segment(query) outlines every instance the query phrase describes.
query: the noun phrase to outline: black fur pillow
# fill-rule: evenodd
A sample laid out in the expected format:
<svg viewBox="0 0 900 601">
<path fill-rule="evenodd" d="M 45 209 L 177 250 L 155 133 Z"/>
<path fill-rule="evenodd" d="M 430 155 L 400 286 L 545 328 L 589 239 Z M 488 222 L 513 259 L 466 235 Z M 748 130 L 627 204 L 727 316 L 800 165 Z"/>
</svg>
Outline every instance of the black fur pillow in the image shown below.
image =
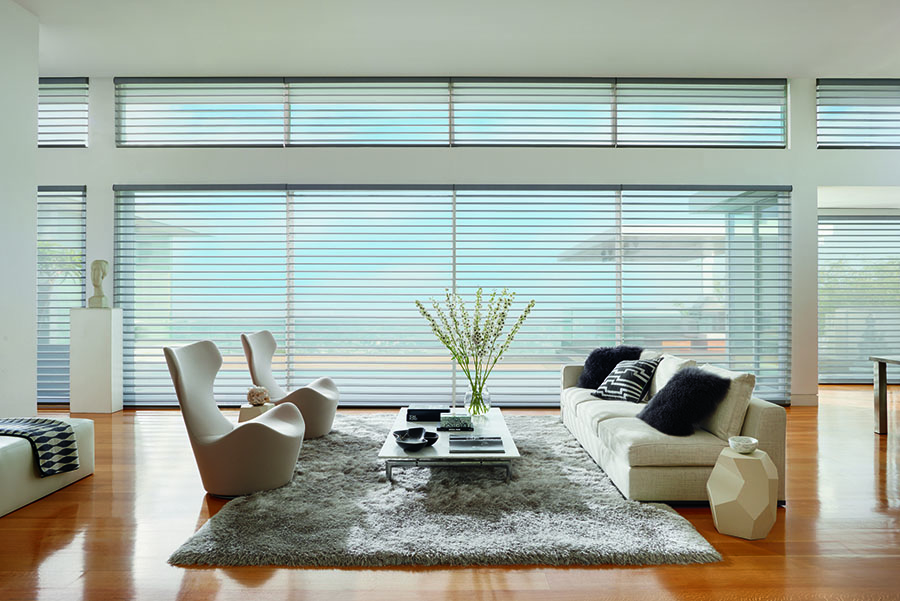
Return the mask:
<svg viewBox="0 0 900 601">
<path fill-rule="evenodd" d="M 584 368 L 578 380 L 577 387 L 581 388 L 598 389 L 606 378 L 621 361 L 639 359 L 643 350 L 641 347 L 620 345 L 616 347 L 604 347 L 598 348 L 591 352 L 584 364 Z"/>
<path fill-rule="evenodd" d="M 650 401 L 637 417 L 661 432 L 676 436 L 688 436 L 694 432 L 694 425 L 711 415 L 729 391 L 731 380 L 723 378 L 695 367 L 689 367 L 678 371 Z"/>
</svg>

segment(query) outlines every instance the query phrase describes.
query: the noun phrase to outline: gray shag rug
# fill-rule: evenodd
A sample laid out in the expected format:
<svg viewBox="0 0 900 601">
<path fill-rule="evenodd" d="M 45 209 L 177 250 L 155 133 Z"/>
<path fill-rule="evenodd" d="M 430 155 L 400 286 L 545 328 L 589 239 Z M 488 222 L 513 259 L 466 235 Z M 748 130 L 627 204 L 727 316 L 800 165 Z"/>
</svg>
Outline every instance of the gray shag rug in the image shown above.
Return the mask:
<svg viewBox="0 0 900 601">
<path fill-rule="evenodd" d="M 685 519 L 666 506 L 625 500 L 604 472 L 593 461 L 556 416 L 505 416 L 522 457 L 515 465 L 511 482 L 505 482 L 503 468 L 395 468 L 393 484 L 387 481 L 378 452 L 394 421 L 394 415 L 338 415 L 331 435 L 304 442 L 293 482 L 283 487 L 238 498 L 229 502 L 168 559 L 171 564 L 222 566 L 266 565 L 339 567 L 417 565 L 628 565 L 705 563 L 722 560 L 720 555 Z"/>
</svg>

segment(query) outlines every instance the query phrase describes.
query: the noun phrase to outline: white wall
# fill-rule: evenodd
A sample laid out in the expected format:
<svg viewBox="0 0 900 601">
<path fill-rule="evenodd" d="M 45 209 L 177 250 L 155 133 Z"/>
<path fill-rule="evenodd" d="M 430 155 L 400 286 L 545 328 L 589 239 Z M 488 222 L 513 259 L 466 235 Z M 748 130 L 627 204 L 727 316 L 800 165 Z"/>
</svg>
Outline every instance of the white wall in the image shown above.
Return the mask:
<svg viewBox="0 0 900 601">
<path fill-rule="evenodd" d="M 164 149 L 116 148 L 114 142 L 114 88 L 110 78 L 91 78 L 91 137 L 88 149 L 41 149 L 39 181 L 43 185 L 88 185 L 88 260 L 113 257 L 113 184 L 258 183 L 461 183 L 793 185 L 793 311 L 792 404 L 816 404 L 817 387 L 816 273 L 817 269 L 817 187 L 840 185 L 900 185 L 900 152 L 869 150 L 815 150 L 815 81 L 810 79 L 790 80 L 791 144 L 787 149 L 454 148 L 370 148 Z"/>
<path fill-rule="evenodd" d="M 0 313 L 2 320 L 0 331 L 0 416 L 25 416 L 36 414 L 36 235 L 38 24 L 36 17 L 11 0 L 0 0 L 0 80 L 3 86 L 0 92 L 0 288 Z"/>
</svg>

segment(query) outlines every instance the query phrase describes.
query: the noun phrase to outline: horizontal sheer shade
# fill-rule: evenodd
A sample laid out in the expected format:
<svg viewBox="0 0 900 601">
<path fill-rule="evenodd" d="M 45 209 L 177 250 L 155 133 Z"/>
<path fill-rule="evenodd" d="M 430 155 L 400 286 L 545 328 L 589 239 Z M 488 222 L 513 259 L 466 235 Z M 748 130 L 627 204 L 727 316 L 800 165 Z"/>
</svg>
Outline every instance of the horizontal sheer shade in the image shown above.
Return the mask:
<svg viewBox="0 0 900 601">
<path fill-rule="evenodd" d="M 872 355 L 895 354 L 900 346 L 900 296 L 896 293 L 900 286 L 900 217 L 889 217 L 841 215 L 820 215 L 818 223 L 818 275 L 819 381 L 825 383 L 872 383 L 872 363 L 867 358 Z M 900 380 L 892 371 L 887 370 L 892 383 Z"/>
<path fill-rule="evenodd" d="M 85 249 L 86 245 L 85 192 L 84 187 L 39 187 L 37 201 L 37 397 L 39 403 L 68 403 L 70 394 L 69 377 L 69 355 L 70 309 L 85 306 Z"/>
<path fill-rule="evenodd" d="M 625 190 L 622 196 L 621 242 L 617 251 L 622 271 L 622 317 L 623 339 L 631 344 L 668 351 L 735 370 L 754 373 L 757 378 L 756 395 L 769 400 L 781 401 L 789 399 L 791 348 L 791 303 L 790 206 L 787 192 L 755 191 Z"/>
<path fill-rule="evenodd" d="M 449 141 L 449 89 L 446 81 L 398 81 L 384 80 L 355 82 L 302 81 L 288 83 L 289 104 L 289 145 L 447 145 Z"/>
<path fill-rule="evenodd" d="M 786 143 L 786 86 L 784 82 L 760 83 L 703 83 L 695 81 L 650 82 L 621 80 L 617 83 L 616 94 L 616 140 L 618 146 L 729 146 L 752 147 L 784 147 Z"/>
<path fill-rule="evenodd" d="M 900 148 L 900 80 L 817 80 L 817 143 L 819 148 Z"/>
<path fill-rule="evenodd" d="M 38 145 L 42 147 L 86 147 L 88 142 L 88 78 L 41 78 L 39 82 L 38 95 Z"/>
<path fill-rule="evenodd" d="M 518 294 L 509 321 L 515 320 L 529 299 L 536 300 L 535 308 L 507 353 L 494 370 L 488 382 L 493 401 L 504 403 L 546 403 L 558 398 L 560 365 L 567 363 L 580 363 L 595 346 L 616 344 L 621 337 L 617 331 L 616 262 L 592 246 L 595 240 L 616 229 L 619 191 L 613 190 L 481 190 L 458 190 L 456 209 L 456 291 L 468 298 L 473 298 L 479 286 L 488 291 L 508 288 Z M 457 390 L 465 392 L 467 383 L 463 374 L 457 374 Z"/>
<path fill-rule="evenodd" d="M 611 81 L 589 82 L 572 81 L 548 82 L 523 81 L 495 82 L 479 81 L 454 81 L 452 89 L 453 107 L 453 143 L 461 145 L 591 145 L 611 146 L 613 142 L 613 85 Z"/>
<path fill-rule="evenodd" d="M 277 81 L 198 81 L 188 82 L 173 81 L 138 83 L 116 83 L 116 115 L 117 145 L 122 146 L 283 146 L 285 135 L 285 96 L 283 84 Z"/>
<path fill-rule="evenodd" d="M 250 381 L 240 342 L 240 333 L 266 328 L 283 341 L 288 290 L 286 207 L 284 191 L 152 191 L 117 194 L 115 296 L 124 316 L 124 399 L 126 404 L 170 404 L 174 402 L 173 389 L 162 353 L 163 346 L 181 346 L 204 338 L 215 341 L 226 359 L 215 384 L 220 400 L 237 403 L 244 399 Z M 280 363 L 274 374 L 283 380 L 285 368 Z"/>
<path fill-rule="evenodd" d="M 116 298 L 125 311 L 125 399 L 128 404 L 170 404 L 175 400 L 160 348 L 208 338 L 219 343 L 226 361 L 216 387 L 219 401 L 235 405 L 244 399 L 249 378 L 238 338 L 241 332 L 271 329 L 280 345 L 275 360 L 276 377 L 292 388 L 324 375 L 336 379 L 345 404 L 394 405 L 421 401 L 446 402 L 465 393 L 465 381 L 416 309 L 414 300 L 440 299 L 448 289 L 470 297 L 478 290 L 511 289 L 518 294 L 511 321 L 532 297 L 538 305 L 488 384 L 499 404 L 550 404 L 558 402 L 558 375 L 561 364 L 581 361 L 594 347 L 621 343 L 638 344 L 757 374 L 759 396 L 778 401 L 787 399 L 790 381 L 790 214 L 787 190 L 434 186 L 430 187 L 284 186 L 279 189 L 158 189 L 122 186 L 117 193 Z"/>
<path fill-rule="evenodd" d="M 387 146 L 391 145 L 594 146 L 654 146 L 785 147 L 787 81 L 774 80 L 559 78 L 116 78 L 117 136 L 119 146 Z"/>
</svg>

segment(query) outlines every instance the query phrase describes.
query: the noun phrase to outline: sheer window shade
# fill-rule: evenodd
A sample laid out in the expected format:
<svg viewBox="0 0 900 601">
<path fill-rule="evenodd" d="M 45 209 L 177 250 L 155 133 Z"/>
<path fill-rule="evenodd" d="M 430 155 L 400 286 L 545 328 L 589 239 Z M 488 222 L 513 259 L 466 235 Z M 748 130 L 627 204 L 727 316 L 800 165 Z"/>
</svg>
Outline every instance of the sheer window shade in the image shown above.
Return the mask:
<svg viewBox="0 0 900 601">
<path fill-rule="evenodd" d="M 282 79 L 251 78 L 151 79 L 115 78 L 117 145 L 125 146 L 284 146 L 286 137 L 285 116 L 286 97 Z"/>
<path fill-rule="evenodd" d="M 755 373 L 757 380 L 755 395 L 768 400 L 781 401 L 789 399 L 791 348 L 791 273 L 789 192 L 785 190 L 696 189 L 638 188 L 626 187 L 622 193 L 622 218 L 620 260 L 622 272 L 622 325 L 625 341 L 648 348 L 659 349 L 735 370 Z"/>
<path fill-rule="evenodd" d="M 293 145 L 447 145 L 449 140 L 449 92 L 446 80 L 373 79 L 363 80 L 298 79 L 286 81 L 290 106 L 288 115 L 289 135 L 288 144 Z"/>
<path fill-rule="evenodd" d="M 818 304 L 819 336 L 818 341 L 819 381 L 825 383 L 872 383 L 872 363 L 868 356 L 895 352 L 900 344 L 900 297 L 896 294 L 900 286 L 900 216 L 852 215 L 820 215 L 818 222 Z M 899 381 L 895 372 L 887 370 L 892 382 Z"/>
<path fill-rule="evenodd" d="M 863 79 L 818 79 L 817 84 L 817 144 L 819 148 L 900 148 L 900 80 L 894 79 L 867 80 Z"/>
<path fill-rule="evenodd" d="M 598 145 L 609 146 L 613 144 L 613 80 L 515 80 L 501 81 L 457 79 L 452 83 L 453 115 L 453 143 L 457 145 Z"/>
<path fill-rule="evenodd" d="M 39 403 L 69 403 L 69 309 L 85 306 L 85 187 L 38 187 L 37 206 L 37 397 Z"/>
<path fill-rule="evenodd" d="M 179 190 L 146 189 L 118 191 L 116 203 L 116 301 L 124 316 L 124 387 L 126 404 L 172 404 L 174 397 L 162 353 L 162 346 L 179 346 L 203 339 L 214 340 L 226 358 L 215 385 L 219 399 L 235 403 L 245 399 L 249 379 L 239 336 L 245 331 L 270 328 L 279 340 L 285 340 L 288 273 L 285 191 L 260 189 L 185 189 Z M 275 366 L 275 377 L 284 380 L 285 366 L 281 356 Z"/>
<path fill-rule="evenodd" d="M 456 186 L 414 187 L 285 186 L 280 189 L 159 190 L 121 186 L 117 192 L 116 292 L 126 317 L 126 404 L 174 403 L 160 347 L 209 337 L 221 345 L 227 360 L 217 389 L 223 402 L 241 403 L 249 380 L 238 340 L 239 332 L 268 328 L 278 337 L 277 377 L 295 387 L 323 374 L 337 378 L 344 403 L 391 405 L 420 401 L 446 401 L 465 390 L 448 357 L 414 307 L 413 300 L 441 296 L 446 287 L 470 296 L 478 286 L 516 290 L 520 304 L 534 297 L 539 304 L 489 384 L 498 404 L 557 403 L 559 365 L 582 360 L 593 347 L 624 342 L 662 349 L 758 374 L 760 396 L 776 401 L 788 399 L 790 365 L 790 200 L 787 190 Z"/>
<path fill-rule="evenodd" d="M 88 142 L 88 87 L 89 83 L 87 78 L 40 78 L 38 92 L 38 146 L 43 147 L 86 147 Z"/>
<path fill-rule="evenodd" d="M 552 78 L 116 78 L 117 104 L 117 137 L 119 146 L 235 146 L 385 145 L 606 146 L 648 146 L 785 147 L 787 80 Z"/>
<path fill-rule="evenodd" d="M 786 145 L 787 88 L 784 80 L 639 80 L 619 80 L 616 86 L 616 139 L 619 146 L 782 147 Z"/>
</svg>

